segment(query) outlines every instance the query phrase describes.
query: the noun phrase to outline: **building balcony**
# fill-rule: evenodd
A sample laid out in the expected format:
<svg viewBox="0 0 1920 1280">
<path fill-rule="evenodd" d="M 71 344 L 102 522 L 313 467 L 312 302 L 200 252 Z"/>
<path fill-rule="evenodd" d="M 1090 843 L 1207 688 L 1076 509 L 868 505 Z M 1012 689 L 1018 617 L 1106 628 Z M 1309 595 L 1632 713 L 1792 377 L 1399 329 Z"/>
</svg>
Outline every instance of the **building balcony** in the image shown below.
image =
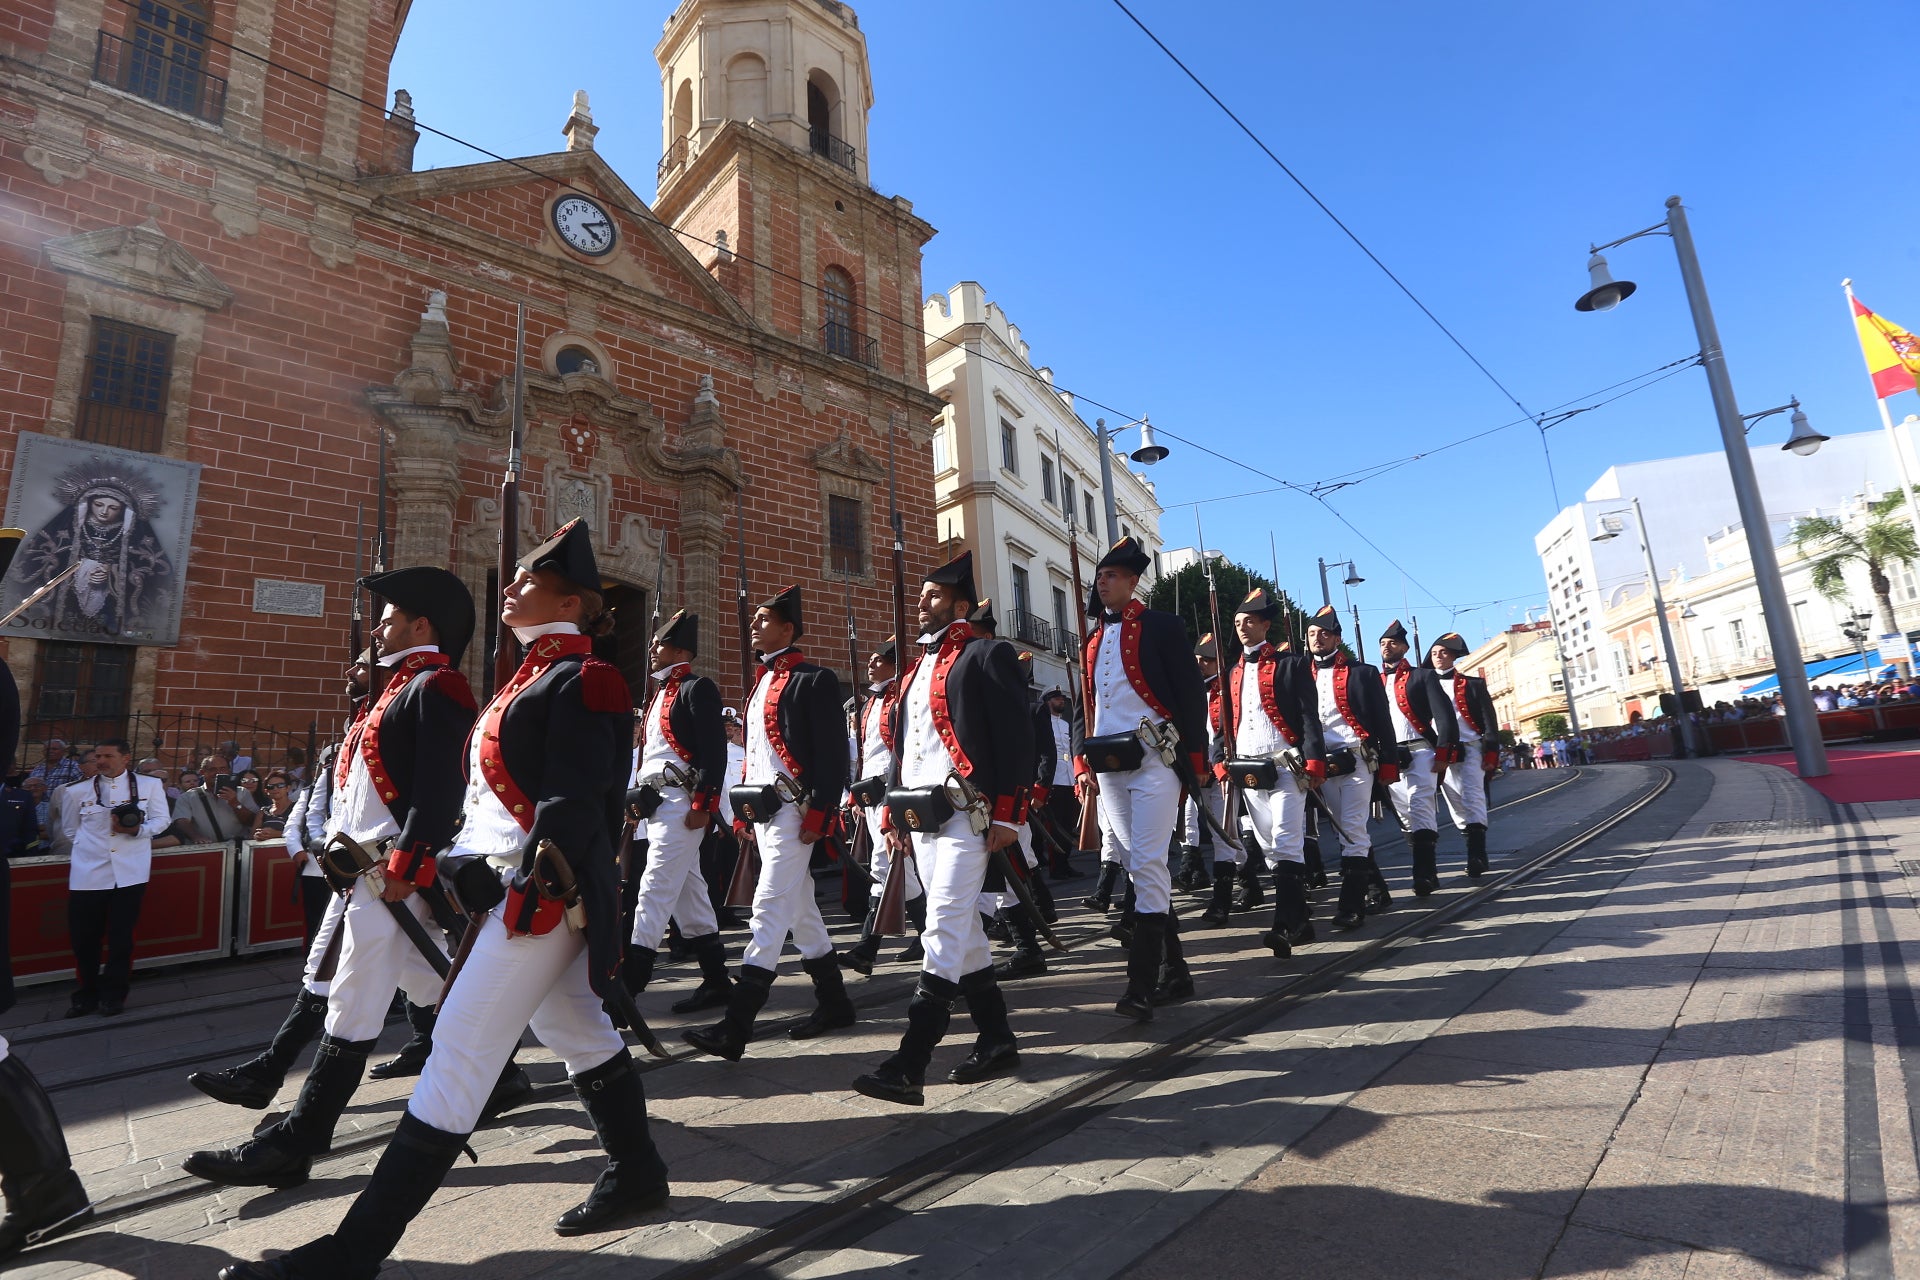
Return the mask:
<svg viewBox="0 0 1920 1280">
<path fill-rule="evenodd" d="M 820 327 L 821 348 L 830 353 L 876 368 L 879 364 L 878 340 L 864 335 L 848 325 L 830 321 Z"/>
<path fill-rule="evenodd" d="M 812 152 L 851 172 L 857 172 L 857 152 L 852 146 L 822 127 L 814 127 L 809 130 L 809 148 Z"/>
<path fill-rule="evenodd" d="M 1729 655 L 1710 655 L 1694 658 L 1690 664 L 1689 682 L 1696 685 L 1708 681 L 1760 674 L 1772 669 L 1773 663 L 1770 644 L 1758 644 Z"/>
<path fill-rule="evenodd" d="M 151 47 L 99 30 L 92 79 L 214 125 L 223 123 L 228 82 L 180 59 L 167 57 Z"/>
<path fill-rule="evenodd" d="M 687 137 L 683 135 L 674 140 L 658 163 L 656 171 L 656 185 L 663 183 L 669 175 L 685 165 L 689 158 L 689 145 Z"/>
<path fill-rule="evenodd" d="M 1010 617 L 1013 637 L 1017 643 L 1045 652 L 1056 651 L 1055 628 L 1050 621 L 1026 611 L 1012 610 Z"/>
</svg>

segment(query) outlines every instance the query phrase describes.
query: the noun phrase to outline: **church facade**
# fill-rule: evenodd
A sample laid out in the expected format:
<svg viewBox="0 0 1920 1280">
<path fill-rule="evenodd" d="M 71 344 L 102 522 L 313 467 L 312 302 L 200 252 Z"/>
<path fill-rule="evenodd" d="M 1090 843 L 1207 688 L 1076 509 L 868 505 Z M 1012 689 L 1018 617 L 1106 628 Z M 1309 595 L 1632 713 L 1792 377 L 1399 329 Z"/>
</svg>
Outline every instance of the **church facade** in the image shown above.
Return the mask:
<svg viewBox="0 0 1920 1280">
<path fill-rule="evenodd" d="M 702 662 L 733 699 L 744 695 L 737 592 L 756 602 L 796 580 L 809 588 L 809 637 L 821 661 L 844 666 L 847 596 L 864 645 L 891 631 L 887 461 L 894 454 L 910 565 L 934 553 L 931 421 L 941 406 L 926 392 L 919 255 L 933 228 L 866 182 L 865 125 L 872 98 L 865 43 L 852 10 L 831 0 L 682 0 L 662 35 L 663 150 L 652 207 L 595 151 L 590 101 L 577 93 L 554 153 L 416 173 L 413 104 L 388 86 L 388 63 L 407 23 L 409 0 L 22 0 L 0 17 L 0 455 L 10 459 L 9 519 L 70 539 L 34 563 L 77 568 L 55 597 L 4 630 L 7 660 L 23 689 L 30 736 L 98 737 L 137 713 L 202 712 L 294 727 L 338 716 L 353 583 L 384 538 L 386 563 L 449 566 L 492 614 L 517 363 L 524 367 L 525 446 L 517 516 L 522 547 L 574 516 L 590 521 L 619 626 L 605 653 L 643 691 L 651 597 L 704 615 Z M 169 576 L 135 581 L 114 555 L 115 519 Z M 24 469 L 34 458 L 74 497 L 69 508 Z M 37 585 L 16 568 L 0 597 L 9 608 Z M 477 690 L 486 684 L 478 640 L 465 660 Z"/>
</svg>

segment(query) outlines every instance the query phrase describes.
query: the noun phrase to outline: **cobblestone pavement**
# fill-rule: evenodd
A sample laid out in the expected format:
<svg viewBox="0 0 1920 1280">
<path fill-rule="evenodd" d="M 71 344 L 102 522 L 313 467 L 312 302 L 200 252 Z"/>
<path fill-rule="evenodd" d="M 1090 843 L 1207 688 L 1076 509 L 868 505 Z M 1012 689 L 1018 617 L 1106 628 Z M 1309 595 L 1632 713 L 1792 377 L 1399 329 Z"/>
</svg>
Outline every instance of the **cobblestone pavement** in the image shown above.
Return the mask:
<svg viewBox="0 0 1920 1280">
<path fill-rule="evenodd" d="M 1397 942 L 1336 982 L 1033 1126 L 1029 1140 L 928 1182 L 891 1211 L 871 1210 L 751 1260 L 755 1271 L 785 1276 L 1371 1275 L 1889 1275 L 1913 1268 L 1920 1226 L 1908 1078 L 1920 1087 L 1920 1020 L 1905 976 L 1920 921 L 1899 860 L 1920 864 L 1920 802 L 1834 808 L 1782 770 L 1730 761 L 1673 764 L 1674 785 L 1619 826 L 1468 915 Z M 859 1193 L 920 1156 L 940 1164 L 948 1148 L 1159 1050 L 1419 913 L 1404 891 L 1386 918 L 1276 962 L 1254 940 L 1268 913 L 1237 914 L 1227 929 L 1187 933 L 1200 995 L 1139 1029 L 1112 1016 L 1124 955 L 1077 904 L 1062 917 L 1075 951 L 1008 991 L 1025 1062 L 1020 1077 L 969 1088 L 933 1083 L 924 1111 L 885 1107 L 847 1088 L 897 1040 L 912 974 L 893 964 L 854 988 L 864 1019 L 853 1031 L 803 1044 L 763 1035 L 740 1064 L 681 1059 L 648 1070 L 648 1096 L 677 1190 L 670 1215 L 627 1234 L 561 1241 L 549 1228 L 598 1172 L 599 1151 L 557 1064 L 531 1041 L 520 1057 L 542 1088 L 535 1101 L 474 1138 L 480 1164 L 461 1163 L 403 1242 L 386 1275 L 424 1278 L 707 1274 L 762 1232 Z M 292 991 L 292 964 L 278 959 L 140 982 L 124 1027 L 54 1022 L 63 999 L 49 992 L 8 1017 L 17 1048 L 53 1090 L 81 1171 L 109 1220 L 16 1262 L 19 1276 L 209 1276 L 230 1257 L 257 1257 L 331 1228 L 363 1181 L 411 1083 L 368 1083 L 311 1184 L 291 1192 L 214 1191 L 179 1173 L 185 1151 L 239 1137 L 259 1116 L 210 1103 L 183 1084 L 193 1065 L 236 1061 L 271 1034 Z M 1500 778 L 1493 838 L 1496 872 L 1559 845 L 1650 787 L 1662 769 L 1628 765 Z M 695 979 L 680 966 L 643 1001 L 669 1043 L 682 1021 L 663 1012 Z M 797 970 L 777 983 L 769 1019 L 796 1017 L 809 1000 Z M 1443 904 L 1467 893 L 1456 836 L 1442 841 Z M 960 1016 L 928 1079 L 941 1081 L 971 1036 Z M 1406 883 L 1403 843 L 1385 856 L 1396 890 Z"/>
</svg>

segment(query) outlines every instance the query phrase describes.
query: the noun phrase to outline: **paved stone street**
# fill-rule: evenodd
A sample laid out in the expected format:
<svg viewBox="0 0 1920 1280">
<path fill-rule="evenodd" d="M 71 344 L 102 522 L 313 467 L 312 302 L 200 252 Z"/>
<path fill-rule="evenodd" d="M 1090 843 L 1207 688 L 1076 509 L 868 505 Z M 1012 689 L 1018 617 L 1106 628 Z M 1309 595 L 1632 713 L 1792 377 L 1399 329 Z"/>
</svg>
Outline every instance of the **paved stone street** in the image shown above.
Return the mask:
<svg viewBox="0 0 1920 1280">
<path fill-rule="evenodd" d="M 1920 1198 L 1910 1090 L 1920 1088 L 1920 1023 L 1905 966 L 1920 956 L 1920 919 L 1900 860 L 1920 863 L 1920 801 L 1833 805 L 1781 769 L 1733 760 L 1674 763 L 1671 785 L 1609 830 L 1469 913 L 1377 940 L 1467 895 L 1457 835 L 1442 835 L 1443 892 L 1419 905 L 1405 890 L 1405 843 L 1384 844 L 1396 909 L 1351 936 L 1325 932 L 1331 894 L 1321 893 L 1322 942 L 1278 963 L 1254 942 L 1266 910 L 1187 935 L 1200 995 L 1139 1029 L 1112 1016 L 1124 955 L 1078 903 L 1091 879 L 1062 887 L 1063 933 L 1075 946 L 1044 977 L 1008 986 L 1025 1063 L 1019 1077 L 968 1089 L 943 1083 L 971 1037 L 963 1015 L 935 1060 L 925 1110 L 891 1108 L 851 1093 L 847 1082 L 893 1047 L 912 976 L 897 964 L 854 986 L 865 1020 L 851 1032 L 803 1044 L 764 1034 L 740 1064 L 684 1057 L 648 1069 L 649 1098 L 677 1192 L 670 1214 L 628 1234 L 561 1241 L 548 1225 L 591 1184 L 601 1158 L 558 1065 L 530 1040 L 521 1057 L 541 1087 L 538 1099 L 474 1138 L 480 1164 L 459 1163 L 384 1273 L 422 1278 L 714 1274 L 734 1265 L 788 1277 L 869 1274 L 1035 1276 L 1747 1276 L 1920 1274 Z M 38 991 L 9 1017 L 8 1035 L 50 1088 L 105 1222 L 19 1260 L 20 1276 L 209 1277 L 229 1257 L 256 1257 L 331 1228 L 363 1181 L 411 1083 L 366 1085 L 312 1183 L 291 1192 L 216 1192 L 179 1173 L 186 1151 L 237 1138 L 259 1117 L 206 1101 L 183 1083 L 194 1065 L 235 1061 L 269 1036 L 292 990 L 293 964 L 281 959 L 143 980 L 123 1025 L 58 1022 L 63 993 Z M 1660 783 L 1661 766 L 1619 765 L 1502 777 L 1494 788 L 1496 873 L 1566 844 Z M 670 1045 L 685 1021 L 663 1012 L 694 980 L 678 965 L 643 1001 Z M 776 985 L 768 1029 L 807 1006 L 806 981 L 792 970 Z M 1325 981 L 1278 996 L 1287 979 L 1326 968 Z M 1270 996 L 1241 1023 L 1214 1025 Z"/>
</svg>

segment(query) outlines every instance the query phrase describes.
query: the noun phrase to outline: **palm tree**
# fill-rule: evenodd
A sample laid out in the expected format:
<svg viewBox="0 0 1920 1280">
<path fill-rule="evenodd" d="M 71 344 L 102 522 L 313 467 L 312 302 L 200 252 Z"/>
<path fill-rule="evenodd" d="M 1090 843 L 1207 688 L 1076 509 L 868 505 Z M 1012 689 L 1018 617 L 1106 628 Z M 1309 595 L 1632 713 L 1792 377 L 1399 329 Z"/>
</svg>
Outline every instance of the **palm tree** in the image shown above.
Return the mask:
<svg viewBox="0 0 1920 1280">
<path fill-rule="evenodd" d="M 1893 634 L 1897 631 L 1888 572 L 1899 566 L 1920 563 L 1920 548 L 1905 513 L 1906 497 L 1897 489 L 1868 505 L 1865 523 L 1856 529 L 1832 518 L 1818 516 L 1799 519 L 1792 528 L 1791 538 L 1802 555 L 1813 560 L 1812 582 L 1815 590 L 1833 600 L 1846 595 L 1845 568 L 1853 562 L 1864 566 L 1878 607 L 1881 634 Z"/>
</svg>

